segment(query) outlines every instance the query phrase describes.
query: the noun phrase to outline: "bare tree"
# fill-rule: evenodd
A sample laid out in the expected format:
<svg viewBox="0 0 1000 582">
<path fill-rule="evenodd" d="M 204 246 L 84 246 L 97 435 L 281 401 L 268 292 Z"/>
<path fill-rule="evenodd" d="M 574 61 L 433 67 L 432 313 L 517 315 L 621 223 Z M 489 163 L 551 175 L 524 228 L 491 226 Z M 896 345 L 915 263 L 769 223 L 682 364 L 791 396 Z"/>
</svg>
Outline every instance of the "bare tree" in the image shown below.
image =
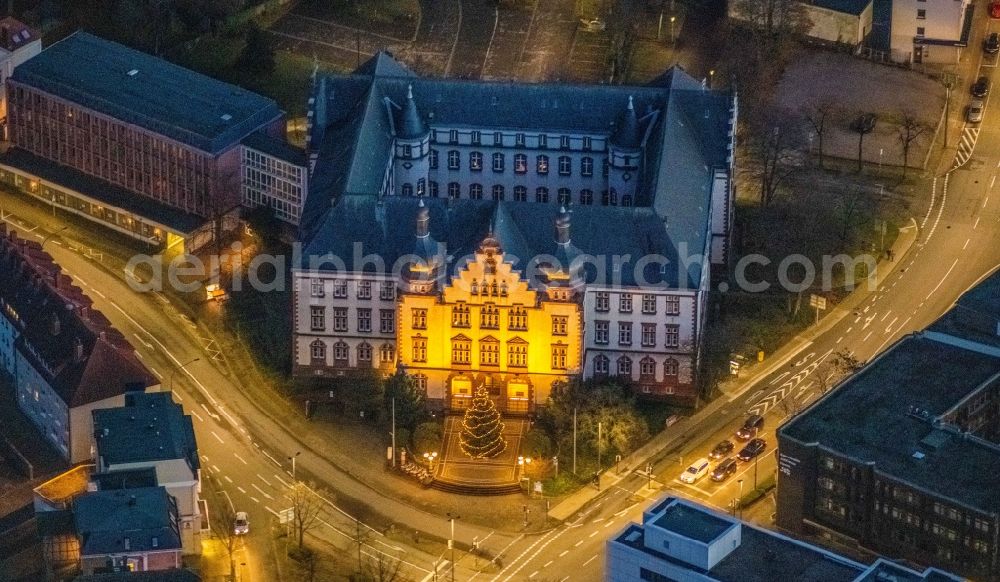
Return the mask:
<svg viewBox="0 0 1000 582">
<path fill-rule="evenodd" d="M 213 504 L 215 509 L 215 516 L 210 521 L 210 528 L 215 535 L 222 543 L 229 558 L 230 566 L 230 579 L 235 581 L 235 551 L 239 548 L 240 536 L 235 532 L 234 524 L 236 513 L 229 496 L 223 493 L 217 496 L 217 503 Z"/>
<path fill-rule="evenodd" d="M 860 370 L 864 367 L 864 362 L 860 361 L 852 351 L 846 348 L 843 348 L 835 353 L 834 357 L 831 361 L 837 372 L 844 376 L 852 375 Z"/>
<path fill-rule="evenodd" d="M 368 560 L 365 574 L 367 579 L 373 582 L 402 582 L 406 580 L 401 571 L 402 561 L 381 551 L 377 551 L 374 557 Z"/>
<path fill-rule="evenodd" d="M 292 524 L 299 549 L 303 548 L 305 534 L 315 528 L 319 522 L 319 514 L 324 502 L 321 491 L 314 491 L 312 487 L 302 482 L 297 482 L 286 489 L 286 497 L 290 502 L 290 507 L 293 513 L 292 518 Z"/>
<path fill-rule="evenodd" d="M 794 153 L 801 142 L 801 126 L 795 122 L 784 112 L 773 109 L 767 109 L 750 121 L 749 151 L 755 159 L 755 177 L 759 180 L 761 205 L 766 207 L 773 201 L 780 186 L 791 173 L 793 168 Z"/>
<path fill-rule="evenodd" d="M 850 236 L 851 228 L 855 224 L 860 213 L 862 212 L 865 200 L 863 192 L 857 187 L 847 188 L 841 192 L 837 200 L 836 205 L 841 228 L 838 234 L 841 241 L 846 242 Z"/>
<path fill-rule="evenodd" d="M 903 158 L 903 176 L 905 176 L 908 168 L 908 160 L 912 144 L 929 129 L 919 120 L 913 112 L 909 111 L 905 111 L 901 114 L 898 132 L 898 139 L 902 150 Z"/>
<path fill-rule="evenodd" d="M 874 131 L 877 121 L 876 115 L 871 113 L 862 113 L 855 118 L 851 125 L 851 129 L 858 134 L 859 138 L 858 145 L 858 156 L 857 160 L 858 168 L 858 172 L 862 171 L 863 157 L 863 143 L 865 136 Z"/>
<path fill-rule="evenodd" d="M 824 163 L 824 137 L 836 113 L 836 105 L 831 101 L 825 99 L 817 103 L 804 107 L 802 111 L 803 116 L 808 122 L 818 141 L 819 166 L 822 168 Z"/>
<path fill-rule="evenodd" d="M 811 29 L 813 24 L 800 0 L 735 0 L 731 5 L 730 14 L 745 22 L 756 32 L 754 45 L 759 60 L 772 59 L 782 60 L 796 36 L 803 35 Z"/>
<path fill-rule="evenodd" d="M 644 3 L 640 0 L 609 0 L 607 28 L 610 42 L 609 47 L 609 58 L 611 66 L 610 82 L 614 84 L 624 84 L 628 78 L 639 39 L 639 29 L 644 9 Z"/>
</svg>

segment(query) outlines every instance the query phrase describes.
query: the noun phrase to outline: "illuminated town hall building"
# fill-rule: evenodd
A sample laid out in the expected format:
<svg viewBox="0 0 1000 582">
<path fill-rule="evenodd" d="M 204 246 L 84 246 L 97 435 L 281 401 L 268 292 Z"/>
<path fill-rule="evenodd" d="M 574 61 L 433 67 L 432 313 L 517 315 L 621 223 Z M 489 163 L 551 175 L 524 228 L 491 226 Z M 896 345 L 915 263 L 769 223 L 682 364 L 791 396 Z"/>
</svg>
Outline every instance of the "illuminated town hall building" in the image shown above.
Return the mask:
<svg viewBox="0 0 1000 582">
<path fill-rule="evenodd" d="M 308 148 L 310 188 L 301 219 L 302 257 L 293 269 L 294 373 L 301 377 L 346 377 L 361 370 L 395 371 L 401 366 L 426 390 L 429 401 L 451 411 L 465 408 L 478 388 L 485 387 L 501 410 L 509 414 L 530 412 L 548 398 L 553 383 L 577 376 L 626 378 L 640 394 L 686 405 L 694 401 L 711 277 L 726 270 L 732 221 L 732 153 L 736 106 L 734 95 L 712 91 L 675 67 L 647 87 L 624 87 L 498 83 L 420 78 L 382 52 L 350 75 L 318 77 L 310 103 Z"/>
</svg>

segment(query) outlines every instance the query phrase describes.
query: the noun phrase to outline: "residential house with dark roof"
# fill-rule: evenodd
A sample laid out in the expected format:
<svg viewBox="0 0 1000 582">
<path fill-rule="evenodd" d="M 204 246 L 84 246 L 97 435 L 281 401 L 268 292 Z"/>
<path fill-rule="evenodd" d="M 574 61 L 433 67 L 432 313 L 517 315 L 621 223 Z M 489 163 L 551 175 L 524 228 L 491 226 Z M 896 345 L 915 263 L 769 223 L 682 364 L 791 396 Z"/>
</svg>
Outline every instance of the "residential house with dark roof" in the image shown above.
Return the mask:
<svg viewBox="0 0 1000 582">
<path fill-rule="evenodd" d="M 138 471 L 153 471 L 155 475 L 154 483 L 163 487 L 176 500 L 180 530 L 185 554 L 200 554 L 203 510 L 200 494 L 200 460 L 191 417 L 185 414 L 182 407 L 173 400 L 170 392 L 128 394 L 122 407 L 93 410 L 93 433 L 96 444 L 96 461 L 99 477 L 105 488 L 115 486 L 116 476 L 121 476 L 122 487 L 127 487 Z"/>
<path fill-rule="evenodd" d="M 873 550 L 888 557 L 936 566 L 979 580 L 1000 580 L 1000 503 L 995 476 L 1000 474 L 1000 276 L 998 272 L 961 297 L 951 310 L 925 330 L 904 337 L 863 368 L 778 430 L 779 470 L 777 506 L 777 524 L 786 530 L 820 535 Z"/>
<path fill-rule="evenodd" d="M 13 379 L 19 407 L 36 426 L 41 436 L 71 463 L 93 459 L 91 410 L 123 405 L 127 391 L 141 392 L 158 382 L 136 357 L 130 344 L 92 304 L 90 300 L 42 249 L 39 243 L 19 238 L 0 223 L 0 297 L 0 366 Z"/>
<path fill-rule="evenodd" d="M 203 228 L 207 219 L 230 213 L 242 203 L 243 139 L 258 132 L 281 140 L 285 132 L 284 114 L 273 100 L 84 32 L 77 32 L 51 46 L 16 69 L 7 84 L 9 136 L 14 147 L 0 159 L 0 181 L 62 209 L 132 237 L 155 244 L 174 245 L 185 241 L 192 250 L 203 245 L 212 238 L 212 228 Z"/>
<path fill-rule="evenodd" d="M 552 384 L 574 376 L 617 376 L 634 381 L 642 393 L 686 404 L 694 402 L 708 288 L 713 269 L 723 270 L 728 260 L 732 212 L 732 149 L 737 110 L 734 95 L 709 90 L 676 67 L 647 87 L 624 87 L 483 82 L 420 78 L 382 51 L 351 74 L 317 77 L 310 104 L 308 136 L 309 190 L 300 224 L 303 252 L 294 270 L 294 372 L 300 376 L 338 376 L 363 370 L 392 371 L 403 365 L 439 406 L 456 410 L 478 386 L 487 386 L 508 412 L 546 401 Z"/>
<path fill-rule="evenodd" d="M 607 542 L 605 576 L 606 582 L 710 582 L 765 582 L 788 581 L 856 582 L 958 582 L 961 578 L 933 568 L 915 570 L 881 559 L 869 566 L 820 547 L 761 528 L 687 500 L 666 496 L 643 513 L 642 524 L 630 524 Z"/>
</svg>

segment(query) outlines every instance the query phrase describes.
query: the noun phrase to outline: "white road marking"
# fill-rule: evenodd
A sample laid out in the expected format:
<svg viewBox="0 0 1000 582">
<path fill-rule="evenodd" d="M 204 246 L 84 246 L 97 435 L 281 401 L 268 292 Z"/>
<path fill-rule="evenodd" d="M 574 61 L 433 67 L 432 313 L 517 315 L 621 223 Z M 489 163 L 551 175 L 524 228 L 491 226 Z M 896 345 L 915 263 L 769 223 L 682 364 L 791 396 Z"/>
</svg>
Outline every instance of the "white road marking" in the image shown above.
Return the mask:
<svg viewBox="0 0 1000 582">
<path fill-rule="evenodd" d="M 546 566 L 547 567 L 552 564 L 552 562 L 554 561 L 550 560 L 542 566 L 543 570 Z"/>
<path fill-rule="evenodd" d="M 257 473 L 257 477 L 270 486 L 271 486 L 271 483 L 265 478 L 262 475 L 258 474 Z"/>
<path fill-rule="evenodd" d="M 977 216 L 976 220 L 973 226 L 973 230 L 975 230 L 978 226 L 981 217 Z"/>
<path fill-rule="evenodd" d="M 264 508 L 275 516 L 280 517 L 280 514 L 274 510 L 270 507 L 266 505 L 264 505 Z"/>
<path fill-rule="evenodd" d="M 559 554 L 558 557 L 561 558 L 570 552 L 568 551 L 570 550 L 565 550 Z"/>
<path fill-rule="evenodd" d="M 252 496 L 249 496 L 252 501 L 259 504 L 260 502 L 261 501 L 257 498 Z"/>
<path fill-rule="evenodd" d="M 532 572 L 528 577 L 528 579 L 534 578 L 538 573 L 537 569 L 536 571 Z"/>
<path fill-rule="evenodd" d="M 593 531 L 588 537 L 592 538 L 592 537 L 596 536 L 598 532 L 597 531 Z"/>
<path fill-rule="evenodd" d="M 213 464 L 212 467 L 213 471 L 214 471 L 217 473 L 221 473 L 221 471 L 218 467 L 218 466 Z"/>
<path fill-rule="evenodd" d="M 235 452 L 232 454 L 245 465 L 248 465 L 248 462 L 237 453 Z"/>
<path fill-rule="evenodd" d="M 885 333 L 890 333 L 892 327 L 899 318 L 898 319 L 898 315 L 887 327 L 885 331 Z"/>
<path fill-rule="evenodd" d="M 195 416 L 198 420 L 204 422 L 204 420 L 196 411 L 192 409 L 188 409 L 191 414 Z"/>
<path fill-rule="evenodd" d="M 225 441 L 216 433 L 214 431 L 210 431 L 213 436 L 222 444 L 225 444 Z"/>
<path fill-rule="evenodd" d="M 273 476 L 286 487 L 290 487 L 290 484 L 282 479 L 281 477 L 276 474 Z M 485 539 L 481 541 L 485 541 Z"/>
<path fill-rule="evenodd" d="M 880 322 L 884 322 L 888 317 L 891 314 L 892 310 L 890 309 L 880 320 Z"/>
<path fill-rule="evenodd" d="M 574 547 L 576 547 L 580 546 L 583 542 L 583 540 L 578 540 L 574 545 Z"/>
<path fill-rule="evenodd" d="M 148 366 L 151 371 L 160 379 L 162 380 L 163 379 L 163 375 L 154 368 L 150 366 Z M 178 398 L 178 400 L 182 401 L 183 399 L 179 397 L 176 391 L 173 395 Z"/>
<path fill-rule="evenodd" d="M 969 240 L 968 238 L 963 246 L 962 250 L 966 250 L 971 240 L 971 237 Z"/>
<path fill-rule="evenodd" d="M 840 344 L 844 338 L 844 336 L 840 336 L 836 341 L 836 344 Z"/>
<path fill-rule="evenodd" d="M 948 277 L 957 264 L 959 259 L 955 259 L 952 265 L 945 274 L 935 287 L 928 294 L 925 298 L 925 300 L 930 298 L 940 287 Z"/>
<path fill-rule="evenodd" d="M 252 486 L 252 487 L 262 494 L 265 498 L 269 499 L 273 499 L 274 498 L 262 489 L 256 484 L 255 483 L 250 485 Z"/>
<path fill-rule="evenodd" d="M 585 562 L 583 564 L 584 568 L 586 566 L 598 557 L 597 555 L 594 555 Z"/>
<path fill-rule="evenodd" d="M 873 333 L 873 331 L 871 331 L 864 337 L 863 341 L 867 341 L 871 336 Z"/>
<path fill-rule="evenodd" d="M 246 494 L 247 492 L 246 490 L 239 486 L 237 486 L 237 488 L 241 493 Z"/>
</svg>

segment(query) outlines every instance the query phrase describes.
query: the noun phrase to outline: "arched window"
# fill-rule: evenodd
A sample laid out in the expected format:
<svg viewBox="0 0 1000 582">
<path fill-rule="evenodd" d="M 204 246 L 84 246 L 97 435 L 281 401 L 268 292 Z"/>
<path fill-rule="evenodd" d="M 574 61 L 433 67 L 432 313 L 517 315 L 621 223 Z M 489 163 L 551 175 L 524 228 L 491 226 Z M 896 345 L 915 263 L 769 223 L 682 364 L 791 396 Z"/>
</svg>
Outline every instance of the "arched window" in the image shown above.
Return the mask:
<svg viewBox="0 0 1000 582">
<path fill-rule="evenodd" d="M 518 202 L 526 202 L 527 198 L 527 188 L 524 186 L 515 186 L 513 191 L 514 195 L 514 200 Z"/>
<path fill-rule="evenodd" d="M 567 176 L 571 174 L 572 168 L 572 164 L 570 156 L 560 156 L 558 160 L 559 168 L 559 175 L 563 176 Z"/>
<path fill-rule="evenodd" d="M 314 360 L 325 360 L 326 356 L 326 347 L 325 343 L 318 339 L 310 344 L 310 348 L 311 358 Z"/>
<path fill-rule="evenodd" d="M 542 187 L 538 187 L 536 190 L 536 202 L 546 203 L 549 202 L 549 195 L 548 188 Z"/>
<path fill-rule="evenodd" d="M 549 160 L 548 156 L 544 155 L 539 155 L 536 159 L 536 170 L 538 174 L 543 175 L 547 175 L 549 170 Z"/>
<path fill-rule="evenodd" d="M 593 157 L 583 157 L 581 160 L 581 175 L 585 177 L 589 177 L 593 175 Z"/>
<path fill-rule="evenodd" d="M 450 182 L 448 185 L 448 197 L 452 199 L 456 199 L 460 198 L 460 184 L 457 182 Z"/>
<path fill-rule="evenodd" d="M 392 364 L 395 360 L 395 349 L 392 344 L 386 343 L 381 346 L 380 351 L 380 362 L 384 364 Z"/>
<path fill-rule="evenodd" d="M 631 207 L 633 198 L 631 194 L 623 194 L 621 200 L 621 205 L 625 207 Z"/>
<path fill-rule="evenodd" d="M 505 196 L 504 185 L 497 184 L 492 187 L 492 197 L 494 201 L 503 201 Z"/>
<path fill-rule="evenodd" d="M 482 184 L 474 183 L 470 185 L 470 199 L 478 200 L 482 200 L 483 191 Z"/>
<path fill-rule="evenodd" d="M 413 195 L 413 188 L 412 184 L 408 183 L 404 183 L 401 188 L 402 196 L 408 197 Z"/>
<path fill-rule="evenodd" d="M 559 188 L 558 191 L 557 198 L 558 204 L 565 206 L 571 204 L 571 190 L 568 188 Z"/>
<path fill-rule="evenodd" d="M 483 167 L 483 157 L 481 152 L 470 152 L 469 157 L 470 171 L 481 171 Z"/>
<path fill-rule="evenodd" d="M 333 347 L 333 357 L 335 366 L 347 366 L 349 355 L 349 347 L 344 341 L 337 341 Z"/>
<path fill-rule="evenodd" d="M 589 189 L 585 189 L 580 192 L 580 205 L 593 205 L 593 191 Z"/>
<path fill-rule="evenodd" d="M 448 169 L 452 170 L 456 170 L 460 169 L 460 152 L 456 150 L 449 150 L 448 153 Z"/>
<path fill-rule="evenodd" d="M 438 182 L 434 181 L 429 181 L 429 195 L 435 198 L 439 196 Z"/>
<path fill-rule="evenodd" d="M 632 371 L 632 360 L 626 356 L 621 356 L 617 361 L 617 374 L 620 376 L 624 376 L 631 377 Z"/>
<path fill-rule="evenodd" d="M 516 154 L 514 158 L 514 172 L 517 174 L 525 174 L 527 171 L 527 156 L 524 154 Z"/>
<path fill-rule="evenodd" d="M 363 342 L 357 348 L 357 354 L 358 360 L 360 365 L 370 366 L 372 359 L 372 348 L 370 344 Z"/>
<path fill-rule="evenodd" d="M 677 377 L 679 370 L 679 365 L 677 360 L 671 358 L 664 361 L 664 373 L 666 377 Z"/>
<path fill-rule="evenodd" d="M 413 379 L 416 389 L 426 394 L 428 377 L 422 373 L 418 373 L 413 375 Z"/>
<path fill-rule="evenodd" d="M 656 364 L 654 359 L 650 357 L 644 357 L 640 362 L 640 377 L 644 379 L 652 379 L 655 375 Z"/>
<path fill-rule="evenodd" d="M 609 358 L 603 355 L 597 355 L 593 361 L 593 371 L 595 375 L 607 375 L 609 371 Z"/>
<path fill-rule="evenodd" d="M 493 154 L 493 172 L 500 173 L 504 171 L 504 154 L 498 152 Z"/>
</svg>

